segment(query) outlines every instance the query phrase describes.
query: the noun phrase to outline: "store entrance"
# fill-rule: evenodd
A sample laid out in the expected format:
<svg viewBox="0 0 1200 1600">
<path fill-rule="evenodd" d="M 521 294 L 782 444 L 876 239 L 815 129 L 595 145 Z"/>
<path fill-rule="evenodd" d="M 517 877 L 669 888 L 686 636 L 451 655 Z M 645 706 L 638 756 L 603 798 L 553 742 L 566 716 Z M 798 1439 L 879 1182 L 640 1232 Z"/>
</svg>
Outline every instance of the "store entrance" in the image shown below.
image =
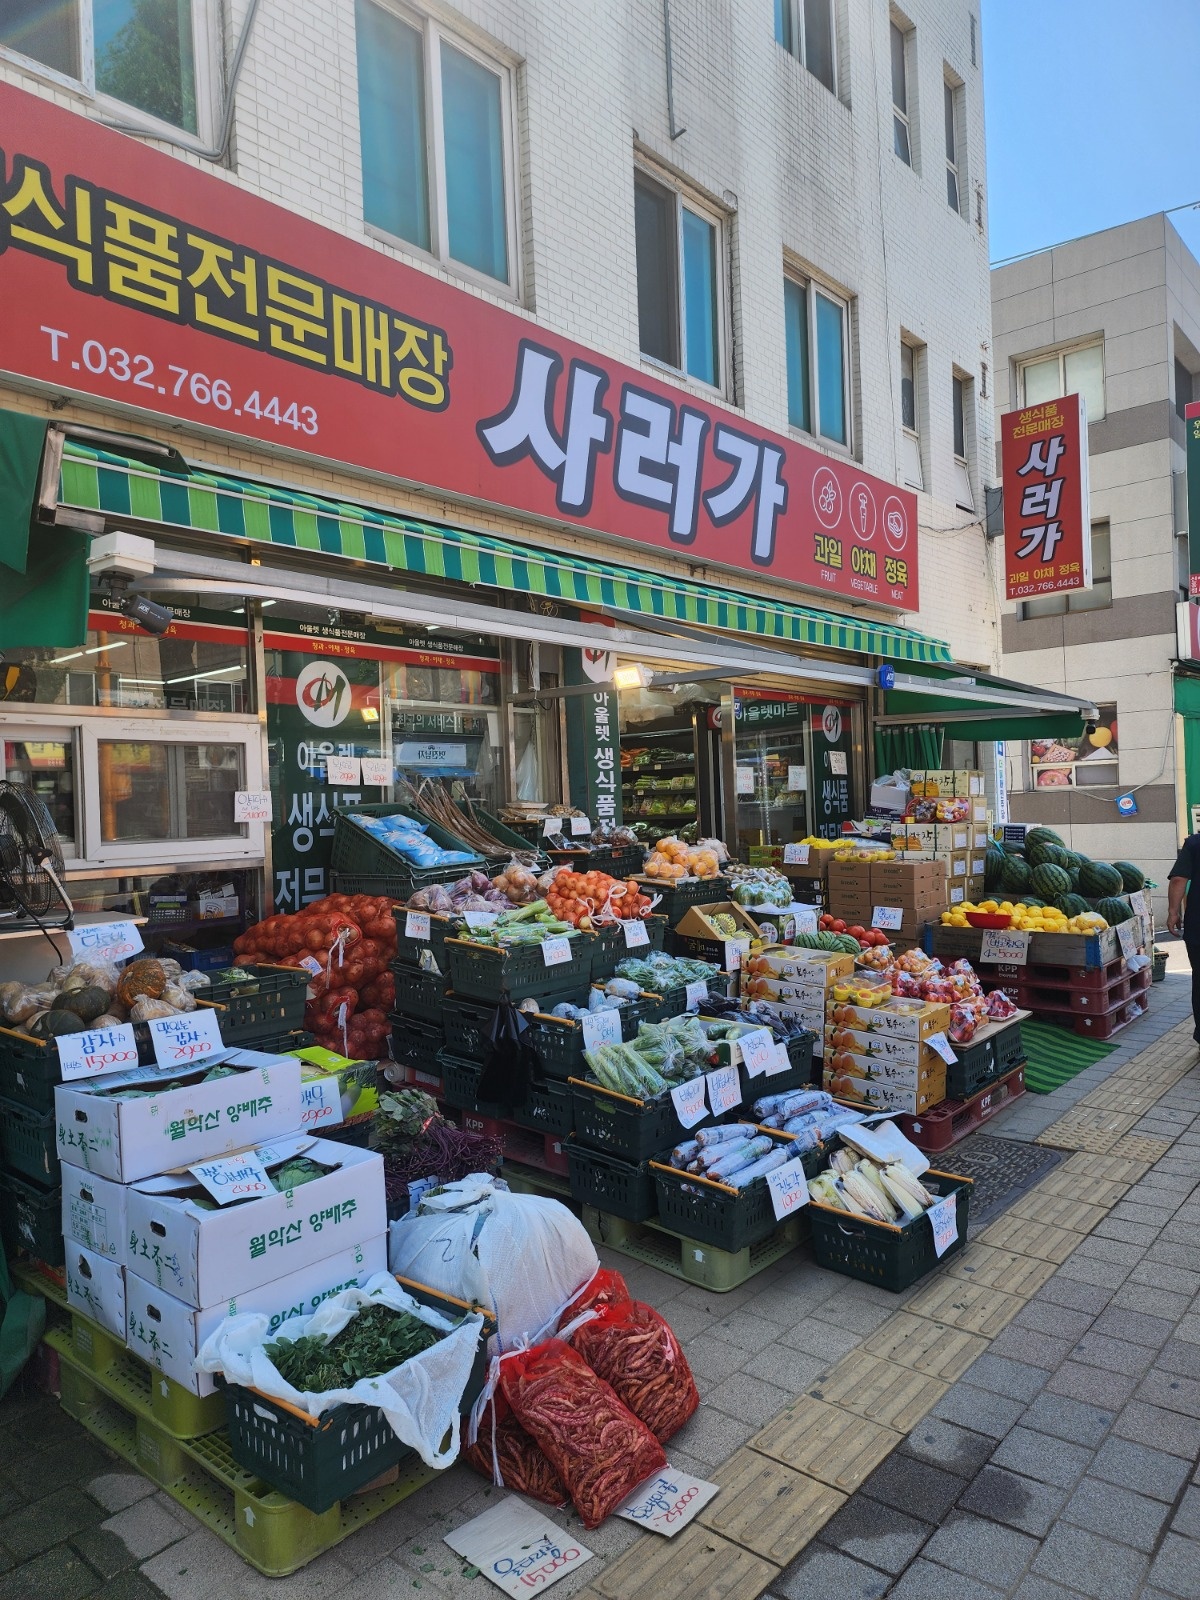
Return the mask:
<svg viewBox="0 0 1200 1600">
<path fill-rule="evenodd" d="M 701 838 L 723 836 L 723 814 L 720 775 L 720 732 L 710 726 L 707 703 L 657 708 L 647 704 L 648 694 L 620 695 L 622 820 L 647 843 L 670 834 L 692 844 Z"/>
<path fill-rule="evenodd" d="M 738 853 L 751 860 L 750 850 L 775 849 L 811 837 L 836 839 L 855 812 L 851 767 L 854 706 L 851 702 L 802 700 L 779 691 L 740 688 L 734 689 L 736 838 Z"/>
</svg>

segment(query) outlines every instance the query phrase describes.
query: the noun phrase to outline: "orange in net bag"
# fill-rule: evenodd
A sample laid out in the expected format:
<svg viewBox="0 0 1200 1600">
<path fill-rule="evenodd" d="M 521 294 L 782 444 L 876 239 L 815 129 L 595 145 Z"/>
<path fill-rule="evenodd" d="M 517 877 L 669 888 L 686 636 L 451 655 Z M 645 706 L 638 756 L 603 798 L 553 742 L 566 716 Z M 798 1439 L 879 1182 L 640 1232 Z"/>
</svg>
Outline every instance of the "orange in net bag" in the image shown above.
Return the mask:
<svg viewBox="0 0 1200 1600">
<path fill-rule="evenodd" d="M 571 1334 L 571 1345 L 663 1444 L 697 1411 L 700 1397 L 685 1354 L 667 1322 L 647 1303 L 629 1300 L 600 1306 L 596 1318 L 585 1323 Z"/>
</svg>

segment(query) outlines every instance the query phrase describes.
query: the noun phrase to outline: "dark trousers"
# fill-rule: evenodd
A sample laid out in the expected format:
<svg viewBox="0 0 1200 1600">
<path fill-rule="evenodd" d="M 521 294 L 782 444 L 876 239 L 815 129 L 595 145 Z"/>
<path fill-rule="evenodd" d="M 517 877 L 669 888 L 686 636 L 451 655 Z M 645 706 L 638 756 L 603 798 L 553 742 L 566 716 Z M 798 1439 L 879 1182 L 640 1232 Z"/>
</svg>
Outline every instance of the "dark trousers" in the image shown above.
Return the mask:
<svg viewBox="0 0 1200 1600">
<path fill-rule="evenodd" d="M 1200 1042 L 1200 934 L 1196 935 L 1185 935 L 1185 942 L 1192 974 L 1192 1006 L 1194 1021 L 1194 1036 Z"/>
</svg>

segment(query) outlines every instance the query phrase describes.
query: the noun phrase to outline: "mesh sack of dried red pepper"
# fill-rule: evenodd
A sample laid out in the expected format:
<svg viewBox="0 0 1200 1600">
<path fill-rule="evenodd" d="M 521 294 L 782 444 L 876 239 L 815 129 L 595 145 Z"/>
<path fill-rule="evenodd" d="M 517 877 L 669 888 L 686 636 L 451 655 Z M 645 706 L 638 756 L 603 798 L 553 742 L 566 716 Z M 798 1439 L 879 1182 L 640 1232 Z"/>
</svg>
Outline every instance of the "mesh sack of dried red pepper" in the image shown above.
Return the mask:
<svg viewBox="0 0 1200 1600">
<path fill-rule="evenodd" d="M 503 1360 L 500 1383 L 505 1397 L 523 1427 L 534 1437 L 563 1481 L 586 1528 L 597 1528 L 638 1485 L 667 1464 L 662 1445 L 574 1349 L 554 1338 Z"/>
<path fill-rule="evenodd" d="M 632 1298 L 622 1275 L 614 1269 L 600 1268 L 592 1278 L 566 1306 L 557 1324 L 560 1331 L 584 1312 L 619 1302 L 628 1302 Z"/>
<path fill-rule="evenodd" d="M 552 1506 L 561 1507 L 569 1500 L 567 1491 L 546 1455 L 512 1413 L 500 1392 L 484 1408 L 475 1445 L 466 1443 L 466 1421 L 464 1425 L 463 1458 L 490 1482 L 495 1482 L 494 1467 L 498 1468 L 502 1485 L 506 1488 Z"/>
<path fill-rule="evenodd" d="M 632 1300 L 603 1306 L 595 1317 L 572 1332 L 570 1343 L 663 1444 L 697 1411 L 699 1394 L 683 1350 L 666 1321 L 650 1305 Z"/>
</svg>

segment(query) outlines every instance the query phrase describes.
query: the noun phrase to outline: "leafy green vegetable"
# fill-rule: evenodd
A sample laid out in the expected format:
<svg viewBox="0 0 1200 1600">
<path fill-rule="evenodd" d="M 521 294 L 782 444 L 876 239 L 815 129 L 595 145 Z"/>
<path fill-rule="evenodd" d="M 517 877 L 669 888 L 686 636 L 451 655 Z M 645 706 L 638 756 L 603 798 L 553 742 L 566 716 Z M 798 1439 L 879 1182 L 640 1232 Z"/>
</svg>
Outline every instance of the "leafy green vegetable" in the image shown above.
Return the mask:
<svg viewBox="0 0 1200 1600">
<path fill-rule="evenodd" d="M 310 1334 L 293 1340 L 278 1339 L 263 1348 L 283 1378 L 300 1392 L 315 1393 L 352 1386 L 355 1381 L 383 1374 L 438 1342 L 443 1335 L 409 1313 L 380 1304 L 363 1309 L 332 1339 Z"/>
</svg>

